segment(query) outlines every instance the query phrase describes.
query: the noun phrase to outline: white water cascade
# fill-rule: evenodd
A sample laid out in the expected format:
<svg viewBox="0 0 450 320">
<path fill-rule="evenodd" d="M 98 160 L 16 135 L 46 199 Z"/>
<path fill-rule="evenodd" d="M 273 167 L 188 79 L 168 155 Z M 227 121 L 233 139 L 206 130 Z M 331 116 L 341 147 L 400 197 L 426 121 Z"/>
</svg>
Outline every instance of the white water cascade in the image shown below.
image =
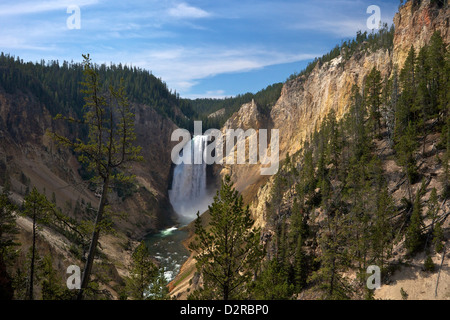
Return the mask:
<svg viewBox="0 0 450 320">
<path fill-rule="evenodd" d="M 169 198 L 172 205 L 179 217 L 181 223 L 186 224 L 194 220 L 198 211 L 202 213 L 208 209 L 208 205 L 212 204 L 213 198 L 211 192 L 208 192 L 206 178 L 207 174 L 206 169 L 205 156 L 208 139 L 208 136 L 198 135 L 188 142 L 186 150 L 191 150 L 191 164 L 182 163 L 176 166 L 173 173 L 172 188 L 169 192 Z"/>
</svg>

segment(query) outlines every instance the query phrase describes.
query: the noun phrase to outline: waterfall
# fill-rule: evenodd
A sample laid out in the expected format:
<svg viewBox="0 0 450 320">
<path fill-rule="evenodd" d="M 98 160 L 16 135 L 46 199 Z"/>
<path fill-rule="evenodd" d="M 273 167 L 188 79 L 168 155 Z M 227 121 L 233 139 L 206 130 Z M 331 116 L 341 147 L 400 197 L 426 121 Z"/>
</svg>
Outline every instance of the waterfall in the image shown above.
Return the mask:
<svg viewBox="0 0 450 320">
<path fill-rule="evenodd" d="M 205 158 L 206 148 L 208 140 L 208 136 L 198 135 L 188 142 L 186 150 L 191 150 L 190 156 L 192 164 L 181 163 L 175 167 L 173 175 L 172 188 L 169 192 L 169 198 L 172 205 L 179 217 L 181 222 L 187 224 L 196 218 L 197 210 L 202 213 L 208 209 L 208 205 L 212 203 L 213 197 L 207 190 L 206 179 L 206 167 Z"/>
</svg>

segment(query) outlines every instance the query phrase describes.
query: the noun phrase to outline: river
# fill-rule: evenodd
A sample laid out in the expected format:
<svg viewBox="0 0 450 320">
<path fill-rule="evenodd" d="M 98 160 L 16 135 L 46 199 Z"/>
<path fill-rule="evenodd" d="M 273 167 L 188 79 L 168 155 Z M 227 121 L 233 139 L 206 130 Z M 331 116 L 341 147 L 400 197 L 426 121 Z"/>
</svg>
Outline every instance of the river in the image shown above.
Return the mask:
<svg viewBox="0 0 450 320">
<path fill-rule="evenodd" d="M 171 227 L 160 232 L 160 233 L 152 235 L 146 238 L 146 243 L 151 256 L 155 258 L 160 262 L 160 266 L 164 269 L 164 273 L 165 277 L 168 282 L 172 281 L 178 273 L 182 264 L 184 263 L 189 256 L 189 250 L 185 248 L 182 242 L 187 236 L 187 231 L 177 229 L 176 227 Z"/>
</svg>

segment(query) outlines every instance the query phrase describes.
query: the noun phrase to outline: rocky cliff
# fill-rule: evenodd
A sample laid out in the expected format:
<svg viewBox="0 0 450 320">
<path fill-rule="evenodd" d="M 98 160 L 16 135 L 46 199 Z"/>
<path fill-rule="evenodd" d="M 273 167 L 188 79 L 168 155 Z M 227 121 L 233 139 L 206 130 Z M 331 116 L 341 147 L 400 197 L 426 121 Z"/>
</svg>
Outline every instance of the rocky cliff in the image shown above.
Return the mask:
<svg viewBox="0 0 450 320">
<path fill-rule="evenodd" d="M 80 175 L 81 167 L 76 157 L 70 150 L 59 146 L 45 133 L 48 129 L 55 130 L 66 135 L 71 134 L 77 135 L 78 128 L 61 121 L 55 121 L 43 103 L 35 96 L 28 92 L 5 93 L 0 87 L 0 185 L 4 185 L 7 178 L 10 182 L 13 199 L 20 204 L 26 192 L 34 186 L 46 194 L 48 199 L 54 200 L 63 213 L 77 220 L 92 220 L 92 214 L 88 213 L 87 204 L 97 207 L 98 199 L 96 193 Z M 107 259 L 109 268 L 117 281 L 121 281 L 120 277 L 127 274 L 132 251 L 136 245 L 136 241 L 142 239 L 146 234 L 174 224 L 174 213 L 168 198 L 168 188 L 170 181 L 171 160 L 170 153 L 172 147 L 171 134 L 177 127 L 172 121 L 156 112 L 153 108 L 146 105 L 139 104 L 134 107 L 137 142 L 142 148 L 143 162 L 134 163 L 131 168 L 131 173 L 136 175 L 134 192 L 126 197 L 120 196 L 115 189 L 109 200 L 119 214 L 126 215 L 126 219 L 114 218 L 116 234 L 101 234 L 100 241 L 101 252 Z M 39 247 L 44 251 L 40 253 L 52 252 L 55 259 L 59 259 L 58 272 L 65 278 L 65 269 L 68 265 L 81 263 L 71 249 L 73 244 L 61 234 L 49 228 L 39 231 Z M 31 223 L 25 217 L 21 217 L 18 221 L 23 255 L 27 252 L 31 239 Z M 114 294 L 114 289 L 108 288 Z"/>
<path fill-rule="evenodd" d="M 283 86 L 280 98 L 272 108 L 269 115 L 263 115 L 259 109 L 253 102 L 245 104 L 226 123 L 222 131 L 232 128 L 248 129 L 253 128 L 257 130 L 263 128 L 280 130 L 280 160 L 299 151 L 308 137 L 320 124 L 330 110 L 335 110 L 338 119 L 349 110 L 352 85 L 356 84 L 361 88 L 366 77 L 374 66 L 381 72 L 381 78 L 390 77 L 395 67 L 401 70 L 411 45 L 417 50 L 427 43 L 435 31 L 439 30 L 445 43 L 449 45 L 449 19 L 450 11 L 447 7 L 441 8 L 427 0 L 414 6 L 415 1 L 409 1 L 400 8 L 394 19 L 395 30 L 392 48 L 373 51 L 365 50 L 364 46 L 350 57 L 344 59 L 342 54 L 336 58 L 323 64 L 317 64 L 310 74 L 289 80 Z M 244 195 L 244 199 L 249 205 L 257 226 L 264 228 L 267 223 L 265 214 L 268 210 L 274 179 L 259 175 L 259 165 L 228 165 L 218 168 L 220 178 L 229 173 L 238 190 Z M 190 266 L 188 278 L 182 271 L 179 277 L 184 279 L 183 289 L 175 288 L 172 294 L 185 297 L 186 282 L 193 276 L 191 257 L 186 264 Z M 389 162 L 384 165 L 395 174 L 401 169 Z M 384 292 L 391 290 L 387 286 L 380 298 L 396 298 Z M 439 182 L 432 180 L 432 184 Z"/>
<path fill-rule="evenodd" d="M 258 109 L 247 104 L 243 105 L 241 109 L 229 119 L 223 128 L 241 128 L 245 130 L 249 128 L 274 128 L 280 130 L 280 160 L 284 159 L 288 153 L 291 155 L 300 150 L 304 142 L 329 112 L 332 108 L 336 113 L 338 120 L 349 108 L 352 85 L 356 84 L 361 88 L 366 77 L 374 66 L 381 72 L 381 77 L 390 76 L 395 65 L 400 70 L 412 45 L 418 50 L 427 43 L 434 31 L 439 30 L 445 42 L 450 43 L 449 21 L 450 17 L 450 9 L 441 9 L 427 0 L 421 2 L 420 6 L 413 6 L 413 1 L 409 1 L 400 8 L 394 19 L 395 31 L 393 45 L 393 50 L 381 49 L 371 53 L 363 48 L 345 61 L 342 55 L 322 65 L 318 64 L 308 76 L 303 76 L 287 81 L 283 86 L 280 98 L 273 107 L 268 118 L 258 122 L 262 117 Z M 230 174 L 238 189 L 251 199 L 255 199 L 255 191 L 262 194 L 256 198 L 264 197 L 264 191 L 258 189 L 254 185 L 261 185 L 260 180 L 265 178 L 259 176 L 259 169 L 254 166 L 233 166 L 223 168 L 221 175 Z M 263 213 L 257 210 L 254 217 L 258 217 Z"/>
<path fill-rule="evenodd" d="M 49 199 L 54 191 L 57 203 L 61 207 L 74 205 L 82 200 L 95 206 L 97 201 L 95 193 L 86 188 L 79 174 L 80 165 L 71 151 L 57 146 L 45 132 L 49 129 L 68 134 L 78 129 L 63 122 L 53 120 L 45 105 L 41 104 L 37 98 L 27 93 L 18 93 L 13 95 L 0 91 L 0 134 L 2 141 L 0 152 L 3 168 L 1 178 L 9 177 L 14 191 L 20 194 L 35 185 L 41 191 L 45 190 Z M 128 213 L 128 220 L 117 223 L 128 232 L 130 237 L 137 239 L 149 232 L 164 227 L 172 217 L 173 212 L 169 203 L 167 192 L 171 166 L 170 153 L 172 145 L 170 138 L 172 131 L 177 128 L 172 121 L 160 115 L 151 107 L 144 105 L 134 105 L 137 142 L 142 148 L 143 162 L 133 164 L 131 172 L 136 175 L 136 193 L 122 201 L 118 197 L 112 198 L 120 208 Z"/>
</svg>

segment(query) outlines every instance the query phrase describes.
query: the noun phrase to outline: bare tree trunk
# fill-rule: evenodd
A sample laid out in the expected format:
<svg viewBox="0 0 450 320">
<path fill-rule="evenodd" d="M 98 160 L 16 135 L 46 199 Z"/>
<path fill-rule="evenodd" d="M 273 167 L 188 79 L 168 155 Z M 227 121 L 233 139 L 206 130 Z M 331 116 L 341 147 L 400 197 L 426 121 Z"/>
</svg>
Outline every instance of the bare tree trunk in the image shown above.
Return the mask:
<svg viewBox="0 0 450 320">
<path fill-rule="evenodd" d="M 437 279 L 435 290 L 435 297 L 437 297 L 437 291 L 439 282 L 440 274 L 442 267 L 445 257 L 446 251 L 446 247 L 444 246 L 442 258 Z"/>
<path fill-rule="evenodd" d="M 35 252 L 36 232 L 36 212 L 34 212 L 33 217 L 33 226 L 32 228 L 33 232 L 32 249 L 32 253 L 30 270 L 29 289 L 29 300 L 33 300 L 34 280 L 34 272 L 35 256 Z M 36 209 L 33 210 L 36 211 Z"/>
<path fill-rule="evenodd" d="M 103 186 L 102 194 L 97 212 L 96 220 L 91 242 L 90 244 L 88 256 L 83 274 L 80 291 L 79 291 L 77 299 L 82 301 L 83 297 L 84 291 L 87 288 L 94 260 L 96 250 L 100 233 L 100 224 L 103 218 L 104 209 L 106 202 L 107 195 L 109 186 L 109 173 L 104 181 Z"/>
</svg>

